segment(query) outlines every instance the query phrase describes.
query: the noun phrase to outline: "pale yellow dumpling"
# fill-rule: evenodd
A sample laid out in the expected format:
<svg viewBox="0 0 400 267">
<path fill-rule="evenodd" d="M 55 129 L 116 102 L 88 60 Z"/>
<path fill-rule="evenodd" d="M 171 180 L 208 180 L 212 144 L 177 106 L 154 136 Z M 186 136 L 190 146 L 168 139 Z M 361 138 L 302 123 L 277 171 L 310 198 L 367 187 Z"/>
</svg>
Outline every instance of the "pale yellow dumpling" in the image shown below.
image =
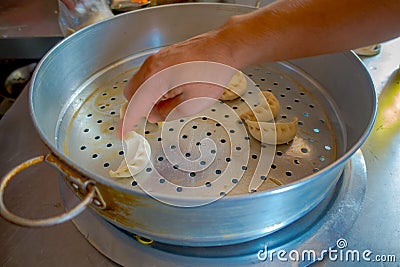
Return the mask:
<svg viewBox="0 0 400 267">
<path fill-rule="evenodd" d="M 247 82 L 246 78 L 243 73 L 239 71 L 232 78 L 228 84 L 221 97 L 220 96 L 220 100 L 225 100 L 223 101 L 229 100 L 233 100 L 241 96 L 246 92 L 247 88 Z"/>
<path fill-rule="evenodd" d="M 288 143 L 293 140 L 296 135 L 298 126 L 298 120 L 295 116 L 290 122 L 276 122 L 278 123 L 270 122 L 263 122 L 251 121 L 247 120 L 245 121 L 248 126 L 248 129 L 250 133 L 254 138 L 263 143 L 276 145 Z"/>
<path fill-rule="evenodd" d="M 261 101 L 260 105 L 252 109 L 247 109 L 247 111 L 239 115 L 242 120 L 257 121 L 261 121 L 265 122 L 273 120 L 277 115 L 279 113 L 280 107 L 279 101 L 276 98 L 271 92 L 265 91 L 261 91 L 260 94 Z"/>
<path fill-rule="evenodd" d="M 130 177 L 140 172 L 145 168 L 148 163 L 150 159 L 151 149 L 149 144 L 147 140 L 143 136 L 133 131 L 126 133 L 124 139 L 125 147 L 126 151 L 125 156 L 118 168 L 114 171 L 110 170 L 109 173 L 110 176 L 116 178 Z"/>
</svg>

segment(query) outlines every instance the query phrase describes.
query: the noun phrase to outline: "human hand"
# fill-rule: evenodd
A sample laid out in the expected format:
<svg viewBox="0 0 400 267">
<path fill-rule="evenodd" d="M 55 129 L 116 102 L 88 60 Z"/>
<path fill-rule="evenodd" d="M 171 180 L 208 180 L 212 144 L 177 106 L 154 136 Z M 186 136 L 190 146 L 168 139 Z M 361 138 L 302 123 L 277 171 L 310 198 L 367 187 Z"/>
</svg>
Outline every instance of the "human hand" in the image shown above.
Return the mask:
<svg viewBox="0 0 400 267">
<path fill-rule="evenodd" d="M 75 9 L 75 1 L 73 0 L 61 0 L 62 4 L 63 2 L 64 4 L 68 9 L 72 11 L 73 10 Z"/>
<path fill-rule="evenodd" d="M 142 117 L 146 117 L 151 122 L 155 122 L 174 119 L 194 115 L 211 105 L 215 101 L 207 101 L 213 99 L 218 99 L 223 93 L 224 87 L 215 84 L 223 85 L 227 83 L 236 71 L 233 67 L 238 66 L 231 55 L 230 47 L 218 36 L 218 29 L 192 38 L 180 43 L 175 44 L 160 50 L 159 52 L 148 57 L 140 68 L 129 82 L 123 93 L 127 99 L 134 101 L 131 111 L 128 110 L 123 122 L 124 124 L 124 129 L 131 130 L 138 122 Z M 188 85 L 184 77 L 192 77 L 194 71 L 204 73 L 209 73 L 206 79 L 212 83 L 197 82 L 192 79 Z M 190 65 L 191 69 L 185 69 L 174 74 L 176 75 L 171 75 L 174 71 L 170 67 L 174 67 L 182 63 L 194 62 L 195 61 L 201 61 L 196 66 Z M 225 64 L 223 67 L 212 65 L 199 65 L 206 62 L 214 62 Z M 218 69 L 218 73 L 213 73 L 208 67 L 214 68 Z M 162 75 L 163 70 L 170 71 L 169 75 Z M 173 109 L 173 117 L 167 117 Z M 180 86 L 172 88 L 173 83 Z M 145 82 L 149 82 L 148 86 L 143 86 Z M 179 85 L 178 79 L 184 85 Z M 189 100 L 198 99 L 194 102 Z"/>
</svg>

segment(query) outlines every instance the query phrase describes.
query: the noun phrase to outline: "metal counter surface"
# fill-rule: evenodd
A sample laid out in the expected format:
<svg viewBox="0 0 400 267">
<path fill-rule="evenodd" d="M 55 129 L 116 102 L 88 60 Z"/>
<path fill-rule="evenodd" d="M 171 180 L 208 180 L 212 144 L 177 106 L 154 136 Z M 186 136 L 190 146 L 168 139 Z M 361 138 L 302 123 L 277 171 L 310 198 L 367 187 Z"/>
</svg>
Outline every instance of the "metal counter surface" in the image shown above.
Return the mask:
<svg viewBox="0 0 400 267">
<path fill-rule="evenodd" d="M 348 244 L 347 248 L 362 251 L 369 249 L 375 255 L 395 255 L 397 262 L 389 264 L 387 266 L 399 266 L 400 262 L 400 128 L 400 38 L 383 44 L 381 54 L 371 58 L 363 59 L 370 72 L 379 95 L 379 110 L 376 124 L 362 150 L 367 164 L 368 180 L 366 196 L 359 216 L 352 229 L 345 238 Z M 24 228 L 13 225 L 0 218 L 0 266 L 112 266 L 116 265 L 103 256 L 90 245 L 71 222 L 49 228 L 37 229 Z M 45 164 L 42 164 L 23 172 L 9 186 L 6 193 L 6 203 L 11 210 L 22 216 L 37 218 L 38 215 L 45 217 L 61 213 L 64 209 L 58 190 L 58 172 Z M 16 102 L 0 122 L 0 176 L 22 161 L 47 152 L 34 127 L 28 111 L 28 91 L 26 88 Z M 316 266 L 344 266 L 358 265 L 365 266 L 366 262 L 323 261 Z M 386 266 L 384 263 L 378 263 L 382 266 Z M 141 266 L 139 258 L 137 264 Z M 370 266 L 377 266 L 376 262 Z"/>
<path fill-rule="evenodd" d="M 19 58 L 28 59 L 39 59 L 53 46 L 63 38 L 58 23 L 58 7 L 57 0 L 21 0 L 17 1 L 3 0 L 0 3 L 0 58 L 10 58 L 15 59 Z"/>
</svg>

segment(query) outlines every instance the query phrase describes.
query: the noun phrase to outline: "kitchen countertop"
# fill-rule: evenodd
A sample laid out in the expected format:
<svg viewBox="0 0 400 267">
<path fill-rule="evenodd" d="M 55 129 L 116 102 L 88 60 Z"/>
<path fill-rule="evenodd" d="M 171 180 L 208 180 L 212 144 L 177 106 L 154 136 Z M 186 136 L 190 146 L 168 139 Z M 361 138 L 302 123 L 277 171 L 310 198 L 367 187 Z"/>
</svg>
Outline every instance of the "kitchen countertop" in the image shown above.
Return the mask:
<svg viewBox="0 0 400 267">
<path fill-rule="evenodd" d="M 400 133 L 399 128 L 400 110 L 399 106 L 400 78 L 399 64 L 400 60 L 400 38 L 383 44 L 381 54 L 363 60 L 373 79 L 379 98 L 379 110 L 376 124 L 362 149 L 366 161 L 368 177 L 367 191 L 360 215 L 346 238 L 350 248 L 361 250 L 369 249 L 376 255 L 396 255 L 397 262 L 387 266 L 399 266 L 400 258 L 400 175 Z M 71 222 L 47 228 L 38 229 L 22 228 L 11 224 L 0 218 L 0 266 L 111 266 L 115 265 L 91 246 Z M 42 164 L 22 173 L 8 186 L 6 194 L 6 202 L 10 209 L 22 216 L 37 218 L 38 214 L 44 217 L 62 213 L 64 209 L 58 190 L 58 172 L 45 164 Z M 48 152 L 39 137 L 32 123 L 28 109 L 28 91 L 26 87 L 22 94 L 0 122 L 0 176 L 22 161 Z M 325 262 L 318 265 L 331 266 L 343 266 L 343 262 Z M 4 5 L 12 2 L 3 0 L 0 7 L 3 11 Z M 20 2 L 37 2 L 40 0 L 30 1 L 25 0 Z M 2 36 L 4 29 L 0 28 Z M 346 266 L 352 265 L 346 262 Z"/>
<path fill-rule="evenodd" d="M 16 59 L 20 58 L 25 59 L 39 59 L 52 47 L 63 38 L 58 23 L 58 7 L 57 0 L 50 0 L 46 1 L 38 0 L 21 0 L 17 1 L 7 0 L 2 0 L 0 3 L 0 59 L 8 58 Z"/>
<path fill-rule="evenodd" d="M 63 38 L 58 22 L 58 0 L 20 0 L 16 1 L 10 0 L 0 0 L 0 59 L 40 59 L 46 52 Z M 238 4 L 255 6 L 256 0 L 237 0 L 235 1 L 230 1 Z M 261 6 L 268 4 L 271 0 L 263 0 Z"/>
</svg>

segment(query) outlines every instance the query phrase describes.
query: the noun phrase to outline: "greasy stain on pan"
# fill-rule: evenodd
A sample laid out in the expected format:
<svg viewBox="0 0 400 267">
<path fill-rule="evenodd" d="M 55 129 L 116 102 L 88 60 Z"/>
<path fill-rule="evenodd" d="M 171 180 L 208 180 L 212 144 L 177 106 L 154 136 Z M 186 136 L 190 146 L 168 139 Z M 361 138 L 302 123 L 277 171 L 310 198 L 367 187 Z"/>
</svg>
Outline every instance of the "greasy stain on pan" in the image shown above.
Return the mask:
<svg viewBox="0 0 400 267">
<path fill-rule="evenodd" d="M 335 161 L 337 157 L 343 154 L 346 146 L 345 132 L 333 102 L 323 88 L 299 69 L 284 63 L 269 63 L 242 70 L 256 85 L 260 90 L 272 92 L 280 102 L 281 107 L 277 120 L 287 120 L 294 117 L 298 117 L 298 130 L 295 139 L 288 144 L 276 146 L 274 159 L 269 172 L 256 178 L 263 181 L 257 192 L 264 191 L 298 181 L 324 168 Z M 258 163 L 260 152 L 266 146 L 255 139 L 246 131 L 237 131 L 223 127 L 216 121 L 206 116 L 190 119 L 186 118 L 175 121 L 176 129 L 172 126 L 163 131 L 170 131 L 179 136 L 177 143 L 162 139 L 161 128 L 156 124 L 147 124 L 144 137 L 150 142 L 152 167 L 145 168 L 139 175 L 152 175 L 152 168 L 156 168 L 165 180 L 185 186 L 199 186 L 203 185 L 211 187 L 213 183 L 225 169 L 233 167 L 245 172 L 241 178 L 233 177 L 231 181 L 235 186 L 229 195 L 249 194 L 249 185 L 255 167 Z M 123 159 L 124 153 L 121 142 L 116 135 L 119 119 L 120 106 L 125 100 L 122 94 L 124 87 L 148 54 L 142 54 L 134 60 L 127 60 L 116 65 L 112 65 L 93 76 L 77 90 L 62 112 L 57 129 L 58 146 L 63 148 L 66 155 L 76 162 L 83 162 L 86 169 L 109 179 L 113 179 L 131 189 L 141 191 L 136 181 L 131 178 L 114 179 L 108 176 L 109 169 L 115 170 Z M 249 153 L 242 153 L 247 157 L 245 166 L 231 166 L 231 138 L 250 146 Z M 172 153 L 176 153 L 200 165 L 208 165 L 199 171 L 190 171 L 180 168 L 179 164 L 169 162 L 161 145 Z M 218 149 L 210 149 L 209 154 L 213 161 L 197 160 L 200 156 L 200 148 L 205 137 L 212 139 Z M 229 105 L 233 112 L 238 112 L 243 102 L 239 99 L 222 103 Z M 222 113 L 226 111 L 217 104 L 209 108 L 206 113 Z M 241 146 L 236 146 L 232 149 L 240 150 Z M 252 90 L 245 93 L 252 94 Z M 160 179 L 160 183 L 166 182 Z"/>
</svg>

